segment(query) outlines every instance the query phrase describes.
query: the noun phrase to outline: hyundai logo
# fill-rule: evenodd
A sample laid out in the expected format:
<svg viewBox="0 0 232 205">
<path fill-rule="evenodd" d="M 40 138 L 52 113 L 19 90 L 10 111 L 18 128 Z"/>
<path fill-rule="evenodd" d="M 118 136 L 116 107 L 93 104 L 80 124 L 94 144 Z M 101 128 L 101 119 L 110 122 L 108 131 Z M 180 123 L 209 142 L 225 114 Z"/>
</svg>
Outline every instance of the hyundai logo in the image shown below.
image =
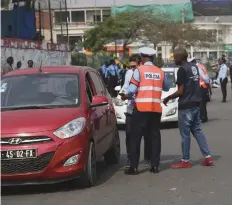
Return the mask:
<svg viewBox="0 0 232 205">
<path fill-rule="evenodd" d="M 12 138 L 8 140 L 8 143 L 14 145 L 16 145 L 22 143 L 22 139 L 20 138 Z"/>
</svg>

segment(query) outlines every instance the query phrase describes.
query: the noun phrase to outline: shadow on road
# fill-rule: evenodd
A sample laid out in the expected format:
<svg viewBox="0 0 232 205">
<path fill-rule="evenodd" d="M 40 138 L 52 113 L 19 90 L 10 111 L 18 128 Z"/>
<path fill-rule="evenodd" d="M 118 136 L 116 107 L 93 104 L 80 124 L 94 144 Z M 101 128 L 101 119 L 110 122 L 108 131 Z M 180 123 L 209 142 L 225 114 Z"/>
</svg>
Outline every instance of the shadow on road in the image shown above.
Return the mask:
<svg viewBox="0 0 232 205">
<path fill-rule="evenodd" d="M 79 179 L 75 180 L 55 184 L 43 185 L 36 185 L 32 186 L 32 185 L 28 186 L 2 187 L 1 193 L 3 196 L 9 195 L 7 196 L 14 195 L 24 195 L 39 194 L 48 193 L 61 192 L 65 192 L 84 189 L 82 185 L 81 185 L 78 180 Z M 98 178 L 97 183 L 95 186 L 99 186 L 103 184 L 113 176 L 116 172 L 120 171 L 123 166 L 124 166 L 125 158 L 126 156 L 122 154 L 121 157 L 120 162 L 118 165 L 108 166 L 102 160 L 97 162 L 97 174 Z"/>
</svg>

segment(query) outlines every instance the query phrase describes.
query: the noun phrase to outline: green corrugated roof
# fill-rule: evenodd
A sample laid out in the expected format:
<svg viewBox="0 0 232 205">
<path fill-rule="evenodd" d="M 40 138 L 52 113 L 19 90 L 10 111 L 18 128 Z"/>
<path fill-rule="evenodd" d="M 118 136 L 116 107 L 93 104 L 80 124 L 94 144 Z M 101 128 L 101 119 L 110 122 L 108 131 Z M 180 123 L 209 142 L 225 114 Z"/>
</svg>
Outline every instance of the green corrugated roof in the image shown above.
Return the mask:
<svg viewBox="0 0 232 205">
<path fill-rule="evenodd" d="M 127 5 L 120 7 L 112 7 L 111 10 L 111 15 L 114 15 L 114 11 L 117 15 L 118 14 L 129 11 L 129 12 L 136 11 L 153 11 L 155 15 L 159 14 L 162 15 L 167 14 L 171 16 L 170 20 L 177 22 L 182 22 L 182 11 L 184 8 L 185 14 L 185 22 L 192 22 L 194 19 L 192 7 L 192 3 L 182 3 L 180 4 L 163 4 L 165 5 L 157 4 L 153 5 L 137 6 Z"/>
</svg>

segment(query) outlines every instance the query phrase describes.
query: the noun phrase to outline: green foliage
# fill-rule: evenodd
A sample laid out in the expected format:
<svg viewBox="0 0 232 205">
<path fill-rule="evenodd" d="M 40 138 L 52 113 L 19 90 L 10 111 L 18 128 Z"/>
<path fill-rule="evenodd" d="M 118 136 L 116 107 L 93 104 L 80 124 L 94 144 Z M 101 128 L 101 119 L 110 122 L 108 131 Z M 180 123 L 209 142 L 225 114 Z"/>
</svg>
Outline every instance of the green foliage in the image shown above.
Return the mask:
<svg viewBox="0 0 232 205">
<path fill-rule="evenodd" d="M 140 14 L 132 12 L 128 12 L 126 13 L 122 13 L 115 17 L 108 17 L 105 21 L 98 24 L 93 28 L 86 31 L 84 35 L 85 40 L 84 42 L 84 46 L 85 48 L 89 48 L 94 52 L 100 51 L 104 49 L 104 45 L 111 42 L 116 40 L 117 39 L 124 39 L 124 46 L 131 42 L 136 38 L 137 34 L 137 32 L 140 28 L 142 16 L 142 14 Z"/>
<path fill-rule="evenodd" d="M 192 24 L 188 23 L 184 23 L 184 24 L 172 21 L 173 17 L 165 13 L 157 15 L 154 11 L 149 9 L 145 11 L 147 12 L 142 11 L 130 12 L 126 12 L 119 14 L 116 16 L 107 18 L 105 21 L 100 23 L 93 28 L 86 31 L 84 37 L 85 37 L 84 46 L 86 48 L 90 48 L 94 52 L 104 50 L 104 45 L 113 42 L 117 39 L 124 39 L 124 52 L 126 52 L 126 45 L 127 45 L 135 40 L 139 39 L 152 42 L 156 47 L 158 43 L 166 42 L 172 45 L 173 50 L 177 45 L 186 46 L 194 46 L 207 47 L 212 40 L 212 38 L 208 38 L 207 31 L 199 29 Z"/>
</svg>

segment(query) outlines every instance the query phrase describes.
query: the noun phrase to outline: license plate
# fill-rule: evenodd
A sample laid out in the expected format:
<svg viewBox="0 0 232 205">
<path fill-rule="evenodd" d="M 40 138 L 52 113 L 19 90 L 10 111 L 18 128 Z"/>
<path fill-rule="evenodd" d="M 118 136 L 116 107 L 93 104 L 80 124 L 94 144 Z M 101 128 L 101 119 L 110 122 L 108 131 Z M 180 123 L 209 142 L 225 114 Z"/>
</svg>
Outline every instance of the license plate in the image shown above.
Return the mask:
<svg viewBox="0 0 232 205">
<path fill-rule="evenodd" d="M 37 156 L 36 149 L 27 149 L 23 150 L 15 150 L 1 151 L 1 160 L 4 160 L 19 159 L 36 158 Z"/>
</svg>

